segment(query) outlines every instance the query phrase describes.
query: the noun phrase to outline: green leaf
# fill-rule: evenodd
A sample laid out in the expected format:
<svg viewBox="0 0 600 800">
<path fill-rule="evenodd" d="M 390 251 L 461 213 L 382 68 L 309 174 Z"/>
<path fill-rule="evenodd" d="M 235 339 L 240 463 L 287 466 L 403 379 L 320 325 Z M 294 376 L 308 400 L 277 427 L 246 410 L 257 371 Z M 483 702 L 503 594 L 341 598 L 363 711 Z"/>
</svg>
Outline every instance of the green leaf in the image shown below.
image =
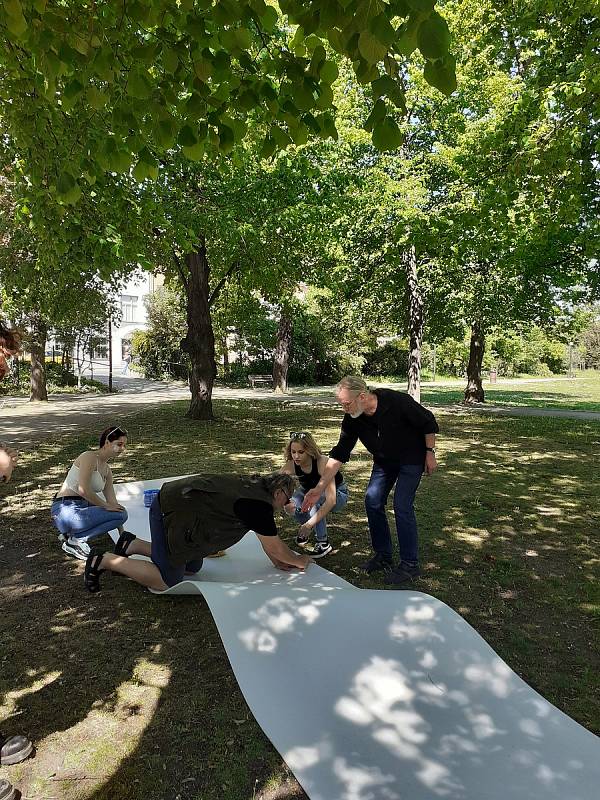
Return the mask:
<svg viewBox="0 0 600 800">
<path fill-rule="evenodd" d="M 278 21 L 278 14 L 275 8 L 268 6 L 264 14 L 260 15 L 260 21 L 261 25 L 266 32 L 272 33 Z"/>
<path fill-rule="evenodd" d="M 86 97 L 89 104 L 93 109 L 98 110 L 102 109 L 107 103 L 109 98 L 107 94 L 101 91 L 96 86 L 90 86 L 86 92 Z"/>
<path fill-rule="evenodd" d="M 375 64 L 383 59 L 388 50 L 387 46 L 381 43 L 373 34 L 368 31 L 363 31 L 360 35 L 358 41 L 358 48 L 360 53 L 368 64 Z"/>
<path fill-rule="evenodd" d="M 417 15 L 411 15 L 407 21 L 398 29 L 399 36 L 396 42 L 395 48 L 400 53 L 408 57 L 413 53 L 417 46 L 417 36 L 421 18 Z"/>
<path fill-rule="evenodd" d="M 235 39 L 237 47 L 242 50 L 248 49 L 251 47 L 253 39 L 251 33 L 248 29 L 243 27 L 235 28 Z"/>
<path fill-rule="evenodd" d="M 151 93 L 150 85 L 145 75 L 139 72 L 133 72 L 135 73 L 130 73 L 127 84 L 127 93 L 128 95 L 137 99 L 144 100 L 149 98 Z"/>
<path fill-rule="evenodd" d="M 19 0 L 4 0 L 3 5 L 7 16 L 15 18 L 23 16 L 23 11 L 22 6 Z"/>
<path fill-rule="evenodd" d="M 420 24 L 417 35 L 417 42 L 420 52 L 428 59 L 439 59 L 447 55 L 450 44 L 451 38 L 447 23 L 437 12 L 433 12 Z"/>
<path fill-rule="evenodd" d="M 375 126 L 385 118 L 387 111 L 387 105 L 382 99 L 378 99 L 365 122 L 364 127 L 367 131 L 372 131 Z"/>
<path fill-rule="evenodd" d="M 452 55 L 449 55 L 441 61 L 426 61 L 424 68 L 424 77 L 426 81 L 446 95 L 452 94 L 457 88 L 455 69 L 456 62 Z"/>
<path fill-rule="evenodd" d="M 406 109 L 404 93 L 398 82 L 393 79 L 388 75 L 383 75 L 371 83 L 375 99 L 386 96 L 399 108 L 405 111 Z"/>
<path fill-rule="evenodd" d="M 46 9 L 47 4 L 47 0 L 34 0 L 33 5 L 36 11 L 40 14 L 44 14 Z"/>
<path fill-rule="evenodd" d="M 395 150 L 402 144 L 402 135 L 395 121 L 391 117 L 387 117 L 377 124 L 373 130 L 372 137 L 373 145 L 380 151 Z"/>
<path fill-rule="evenodd" d="M 369 21 L 369 31 L 381 42 L 389 48 L 395 41 L 397 36 L 396 32 L 385 13 L 382 12 Z"/>
<path fill-rule="evenodd" d="M 222 153 L 229 153 L 233 149 L 235 141 L 234 131 L 229 126 L 223 125 L 219 125 L 218 129 L 219 137 L 219 148 Z"/>
<path fill-rule="evenodd" d="M 73 79 L 67 83 L 64 87 L 62 95 L 62 105 L 65 110 L 71 110 L 74 106 L 84 90 L 84 87 L 79 80 Z"/>
<path fill-rule="evenodd" d="M 316 103 L 317 108 L 322 109 L 330 108 L 333 104 L 334 97 L 332 88 L 327 84 L 321 84 L 319 88 L 320 90 L 319 96 Z"/>
<path fill-rule="evenodd" d="M 171 74 L 175 73 L 179 65 L 179 59 L 177 51 L 170 47 L 165 47 L 162 52 L 162 63 L 165 71 Z"/>
<path fill-rule="evenodd" d="M 268 159 L 273 155 L 277 148 L 275 140 L 269 134 L 264 140 L 261 147 L 260 156 L 261 159 Z"/>
<path fill-rule="evenodd" d="M 27 22 L 22 14 L 19 16 L 7 16 L 6 23 L 7 29 L 15 36 L 22 39 L 28 30 Z"/>
<path fill-rule="evenodd" d="M 302 145 L 308 143 L 309 133 L 308 128 L 302 123 L 301 123 L 295 127 L 290 128 L 290 135 L 295 145 Z"/>
<path fill-rule="evenodd" d="M 295 104 L 301 111 L 309 111 L 315 104 L 315 99 L 312 91 L 309 87 L 306 82 L 294 86 L 292 96 Z"/>
<path fill-rule="evenodd" d="M 332 61 L 325 61 L 321 68 L 319 76 L 321 80 L 329 84 L 331 84 L 338 78 L 339 72 L 337 65 Z"/>
<path fill-rule="evenodd" d="M 288 133 L 278 126 L 274 125 L 271 129 L 271 135 L 275 142 L 277 148 L 283 150 L 287 148 L 292 142 L 292 140 Z"/>
<path fill-rule="evenodd" d="M 204 58 L 200 58 L 202 59 L 195 60 L 193 64 L 195 74 L 201 81 L 206 82 L 212 74 L 213 70 L 213 66 L 211 62 Z"/>
<path fill-rule="evenodd" d="M 56 187 L 58 194 L 64 195 L 71 191 L 76 184 L 76 181 L 72 174 L 66 172 L 62 172 L 59 176 L 57 180 Z"/>
<path fill-rule="evenodd" d="M 192 161 L 200 161 L 204 155 L 205 151 L 205 145 L 203 141 L 198 141 L 196 144 L 190 147 L 186 146 L 182 148 L 185 157 Z"/>
<path fill-rule="evenodd" d="M 153 130 L 155 143 L 160 147 L 164 149 L 170 149 L 175 143 L 177 131 L 175 122 L 172 118 L 168 120 L 160 120 Z"/>
<path fill-rule="evenodd" d="M 197 144 L 198 138 L 195 132 L 190 125 L 184 125 L 181 129 L 178 136 L 178 140 L 179 144 L 183 147 L 192 147 Z"/>
<path fill-rule="evenodd" d="M 132 172 L 134 178 L 139 182 L 141 182 L 146 179 L 156 180 L 159 172 L 157 163 L 155 159 L 147 148 L 144 148 L 139 155 L 139 159 Z"/>
</svg>

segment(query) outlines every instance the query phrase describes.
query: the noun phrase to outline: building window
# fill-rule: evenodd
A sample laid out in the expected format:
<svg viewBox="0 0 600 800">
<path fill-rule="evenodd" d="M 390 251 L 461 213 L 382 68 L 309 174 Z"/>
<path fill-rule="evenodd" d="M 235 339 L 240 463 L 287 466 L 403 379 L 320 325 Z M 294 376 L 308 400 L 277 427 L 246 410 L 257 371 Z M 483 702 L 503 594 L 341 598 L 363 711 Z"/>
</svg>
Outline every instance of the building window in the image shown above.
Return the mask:
<svg viewBox="0 0 600 800">
<path fill-rule="evenodd" d="M 108 359 L 108 343 L 106 339 L 97 339 L 92 341 L 93 347 L 93 358 L 98 359 Z"/>
<path fill-rule="evenodd" d="M 122 322 L 133 322 L 137 321 L 138 307 L 138 296 L 126 295 L 121 295 L 121 300 Z"/>
</svg>

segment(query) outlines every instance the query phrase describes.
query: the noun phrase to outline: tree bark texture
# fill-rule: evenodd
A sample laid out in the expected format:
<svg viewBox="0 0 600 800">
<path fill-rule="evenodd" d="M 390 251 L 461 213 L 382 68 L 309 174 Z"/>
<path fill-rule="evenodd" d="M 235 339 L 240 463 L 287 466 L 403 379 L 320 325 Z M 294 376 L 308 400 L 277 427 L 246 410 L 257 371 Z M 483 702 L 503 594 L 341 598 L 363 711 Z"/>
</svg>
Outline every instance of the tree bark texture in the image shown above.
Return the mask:
<svg viewBox="0 0 600 800">
<path fill-rule="evenodd" d="M 287 391 L 287 378 L 292 340 L 292 319 L 282 310 L 279 322 L 277 334 L 277 340 L 274 353 L 273 378 L 273 390 L 278 393 L 283 393 Z"/>
<path fill-rule="evenodd" d="M 465 403 L 477 403 L 485 401 L 481 374 L 483 357 L 485 349 L 485 337 L 482 324 L 479 320 L 472 323 L 470 344 L 469 359 L 467 367 L 467 385 L 465 390 L 464 399 Z"/>
<path fill-rule="evenodd" d="M 31 329 L 31 342 L 30 347 L 31 355 L 30 359 L 31 363 L 30 401 L 48 401 L 46 380 L 45 359 L 45 350 L 47 335 L 47 326 L 45 322 L 39 314 L 36 313 L 31 315 L 30 319 Z"/>
<path fill-rule="evenodd" d="M 183 349 L 189 354 L 191 365 L 189 381 L 192 398 L 187 415 L 191 419 L 214 420 L 212 405 L 212 392 L 217 370 L 215 358 L 215 343 L 209 303 L 209 282 L 210 272 L 205 243 L 203 238 L 197 248 L 184 256 L 185 268 L 185 287 L 187 299 L 187 337 L 182 343 Z"/>
<path fill-rule="evenodd" d="M 408 372 L 408 392 L 416 401 L 420 403 L 421 361 L 421 355 L 424 320 L 423 302 L 418 280 L 415 249 L 412 245 L 404 256 L 407 290 L 409 345 Z"/>
</svg>

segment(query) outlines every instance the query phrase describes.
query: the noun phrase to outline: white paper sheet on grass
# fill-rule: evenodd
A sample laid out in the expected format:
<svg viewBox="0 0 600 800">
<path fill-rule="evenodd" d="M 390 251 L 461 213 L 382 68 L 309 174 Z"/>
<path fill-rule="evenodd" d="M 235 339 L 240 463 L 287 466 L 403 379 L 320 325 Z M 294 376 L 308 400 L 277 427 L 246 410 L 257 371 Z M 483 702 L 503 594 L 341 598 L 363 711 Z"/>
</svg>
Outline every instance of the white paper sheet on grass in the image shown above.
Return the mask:
<svg viewBox="0 0 600 800">
<path fill-rule="evenodd" d="M 431 596 L 419 592 L 360 590 L 315 564 L 303 573 L 280 573 L 271 566 L 254 535 L 250 533 L 223 558 L 206 560 L 198 580 L 187 580 L 163 594 L 203 594 L 214 617 L 241 690 L 256 719 L 286 761 L 311 800 L 513 800 L 597 800 L 600 796 L 600 740 L 545 700 L 514 673 L 458 614 Z M 117 497 L 129 511 L 128 529 L 149 539 L 147 512 L 142 503 L 143 488 L 159 488 L 163 480 L 117 486 Z"/>
</svg>

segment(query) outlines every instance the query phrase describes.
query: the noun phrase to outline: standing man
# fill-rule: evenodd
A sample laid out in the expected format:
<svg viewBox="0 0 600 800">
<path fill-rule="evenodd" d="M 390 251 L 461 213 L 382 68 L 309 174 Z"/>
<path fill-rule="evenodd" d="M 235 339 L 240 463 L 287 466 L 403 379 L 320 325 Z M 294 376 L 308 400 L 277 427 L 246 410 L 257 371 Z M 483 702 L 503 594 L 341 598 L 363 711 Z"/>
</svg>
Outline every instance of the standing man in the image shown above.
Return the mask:
<svg viewBox="0 0 600 800">
<path fill-rule="evenodd" d="M 369 574 L 381 570 L 386 571 L 385 583 L 401 586 L 415 580 L 420 574 L 418 555 L 418 537 L 414 503 L 415 495 L 423 473 L 430 476 L 437 467 L 435 455 L 435 436 L 439 429 L 434 415 L 405 393 L 387 389 L 377 389 L 370 391 L 362 378 L 348 375 L 340 381 L 336 388 L 336 397 L 345 413 L 342 423 L 339 442 L 332 450 L 319 482 L 312 490 L 306 493 L 302 509 L 313 506 L 343 464 L 348 461 L 358 439 L 373 456 L 374 463 L 365 498 L 365 504 L 374 555 L 360 567 Z M 387 498 L 395 483 L 394 510 L 400 555 L 399 565 L 393 569 L 393 552 L 391 535 L 385 509 Z"/>
</svg>

